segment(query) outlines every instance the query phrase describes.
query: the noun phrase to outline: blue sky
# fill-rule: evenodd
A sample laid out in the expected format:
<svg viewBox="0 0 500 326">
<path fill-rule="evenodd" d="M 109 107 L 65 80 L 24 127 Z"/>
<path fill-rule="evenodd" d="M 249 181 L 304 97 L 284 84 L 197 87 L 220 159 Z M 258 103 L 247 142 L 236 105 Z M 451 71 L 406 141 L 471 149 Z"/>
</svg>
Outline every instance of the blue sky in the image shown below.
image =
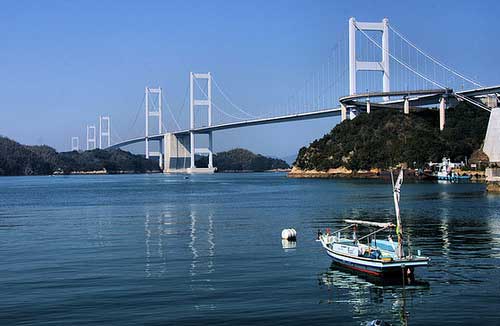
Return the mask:
<svg viewBox="0 0 500 326">
<path fill-rule="evenodd" d="M 27 144 L 47 144 L 59 150 L 69 150 L 71 136 L 79 136 L 82 144 L 87 123 L 97 123 L 98 114 L 111 114 L 113 133 L 122 138 L 138 135 L 143 129 L 143 111 L 133 129 L 131 127 L 140 105 L 146 85 L 163 87 L 168 102 L 180 121 L 187 117 L 187 105 L 183 109 L 183 115 L 179 116 L 185 96 L 189 71 L 210 71 L 232 100 L 250 112 L 262 112 L 262 108 L 284 99 L 322 65 L 339 37 L 347 35 L 347 21 L 352 15 L 360 21 L 379 21 L 385 17 L 414 42 L 448 64 L 486 84 L 500 84 L 498 56 L 500 46 L 497 41 L 500 30 L 497 20 L 500 4 L 495 1 L 417 1 L 412 6 L 402 1 L 123 1 L 4 1 L 0 13 L 0 134 Z M 338 122 L 338 117 L 318 120 L 247 128 L 215 133 L 215 151 L 239 147 L 274 156 L 294 155 L 298 149 L 327 132 Z M 165 123 L 171 127 L 170 116 L 165 116 Z"/>
</svg>

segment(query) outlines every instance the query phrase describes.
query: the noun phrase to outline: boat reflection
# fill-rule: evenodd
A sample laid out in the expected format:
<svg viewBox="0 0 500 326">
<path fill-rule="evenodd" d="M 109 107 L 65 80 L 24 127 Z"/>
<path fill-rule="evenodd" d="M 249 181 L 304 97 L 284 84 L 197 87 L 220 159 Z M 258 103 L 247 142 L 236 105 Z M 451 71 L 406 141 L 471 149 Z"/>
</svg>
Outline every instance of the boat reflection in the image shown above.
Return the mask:
<svg viewBox="0 0 500 326">
<path fill-rule="evenodd" d="M 328 300 L 320 300 L 320 304 L 348 304 L 351 308 L 356 318 L 364 320 L 367 325 L 378 325 L 374 321 L 391 322 L 396 321 L 402 325 L 407 325 L 409 316 L 408 309 L 408 302 L 412 302 L 414 298 L 421 296 L 430 289 L 429 283 L 413 279 L 411 280 L 404 280 L 401 278 L 382 278 L 361 273 L 347 269 L 332 263 L 329 269 L 318 276 L 319 287 L 328 290 Z"/>
</svg>

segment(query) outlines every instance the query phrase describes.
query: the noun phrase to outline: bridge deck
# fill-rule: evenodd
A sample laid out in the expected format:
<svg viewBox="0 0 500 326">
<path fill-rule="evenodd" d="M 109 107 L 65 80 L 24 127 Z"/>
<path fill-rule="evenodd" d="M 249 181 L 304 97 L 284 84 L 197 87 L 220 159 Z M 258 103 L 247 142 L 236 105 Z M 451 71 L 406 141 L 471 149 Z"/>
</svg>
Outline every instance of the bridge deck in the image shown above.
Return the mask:
<svg viewBox="0 0 500 326">
<path fill-rule="evenodd" d="M 251 126 L 312 119 L 341 115 L 341 107 L 336 108 L 331 108 L 318 111 L 294 114 L 268 118 L 261 118 L 243 121 L 227 123 L 211 126 L 207 126 L 177 131 L 172 133 L 177 135 L 188 134 L 192 132 L 199 134 L 222 130 Z M 444 94 L 453 94 L 453 91 L 448 89 L 434 89 L 430 90 L 400 91 L 385 93 L 384 92 L 374 93 L 359 94 L 343 97 L 339 101 L 347 105 L 354 105 L 359 104 L 356 100 L 362 98 L 374 98 L 388 96 L 408 96 L 412 106 L 423 106 L 438 103 L 440 97 Z M 474 97 L 500 93 L 500 86 L 492 86 L 475 89 L 455 92 L 455 94 L 470 97 Z M 146 136 L 130 139 L 113 145 L 108 148 L 117 148 L 144 141 Z M 387 107 L 399 107 L 403 105 L 403 98 L 390 101 L 378 103 L 380 106 Z M 165 136 L 163 134 L 149 136 L 148 139 L 153 140 L 160 140 Z M 377 106 L 377 103 L 371 103 L 373 106 Z"/>
<path fill-rule="evenodd" d="M 199 127 L 191 130 L 189 129 L 172 132 L 172 133 L 177 135 L 186 134 L 193 132 L 199 134 L 208 133 L 208 132 L 224 130 L 236 128 L 267 124 L 297 121 L 321 118 L 333 116 L 338 116 L 341 114 L 341 110 L 338 106 L 337 108 L 331 108 L 318 111 L 294 114 L 268 118 L 261 118 L 250 120 L 222 124 L 210 126 Z M 108 148 L 117 148 L 125 146 L 144 141 L 146 137 L 142 136 L 117 143 Z M 149 140 L 161 140 L 165 134 L 159 134 L 157 135 L 153 135 L 148 137 Z"/>
</svg>

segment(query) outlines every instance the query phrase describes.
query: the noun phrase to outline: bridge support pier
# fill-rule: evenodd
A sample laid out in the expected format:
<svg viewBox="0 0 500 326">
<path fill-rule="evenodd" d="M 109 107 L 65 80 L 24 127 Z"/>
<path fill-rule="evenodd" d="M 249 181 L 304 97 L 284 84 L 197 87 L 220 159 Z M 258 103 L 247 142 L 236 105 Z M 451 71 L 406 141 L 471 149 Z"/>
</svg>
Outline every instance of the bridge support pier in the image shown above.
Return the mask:
<svg viewBox="0 0 500 326">
<path fill-rule="evenodd" d="M 172 133 L 166 133 L 163 138 L 163 146 L 164 150 L 163 157 L 164 164 L 163 173 L 186 173 L 190 167 L 191 163 L 190 142 L 190 135 L 186 134 L 181 134 L 177 135 Z"/>
<path fill-rule="evenodd" d="M 410 113 L 410 109 L 409 100 L 406 96 L 404 99 L 404 114 L 408 114 Z"/>
<path fill-rule="evenodd" d="M 190 169 L 194 169 L 195 167 L 195 134 L 192 132 L 190 132 L 190 140 L 189 145 L 190 149 L 189 154 L 190 152 Z"/>
<path fill-rule="evenodd" d="M 341 104 L 341 122 L 345 121 L 347 118 L 347 109 L 345 105 L 343 104 Z"/>
<path fill-rule="evenodd" d="M 209 132 L 208 137 L 209 137 L 208 144 L 209 155 L 208 156 L 208 167 L 209 169 L 213 169 L 213 136 L 212 132 Z"/>
<path fill-rule="evenodd" d="M 165 151 L 160 149 L 160 151 L 158 157 L 160 170 L 164 170 L 164 153 Z M 160 147 L 162 146 L 160 141 Z"/>
<path fill-rule="evenodd" d="M 490 117 L 484 142 L 483 150 L 486 155 L 488 155 L 490 163 L 500 163 L 500 108 L 496 107 L 491 109 Z"/>
<path fill-rule="evenodd" d="M 371 110 L 371 105 L 370 100 L 368 97 L 366 104 L 366 110 L 367 114 L 370 114 Z"/>
<path fill-rule="evenodd" d="M 349 120 L 353 120 L 358 114 L 357 107 L 353 107 L 355 106 L 349 108 Z"/>
<path fill-rule="evenodd" d="M 440 131 L 444 130 L 445 124 L 445 112 L 447 104 L 446 98 L 444 96 L 440 98 L 439 115 L 439 121 Z"/>
</svg>

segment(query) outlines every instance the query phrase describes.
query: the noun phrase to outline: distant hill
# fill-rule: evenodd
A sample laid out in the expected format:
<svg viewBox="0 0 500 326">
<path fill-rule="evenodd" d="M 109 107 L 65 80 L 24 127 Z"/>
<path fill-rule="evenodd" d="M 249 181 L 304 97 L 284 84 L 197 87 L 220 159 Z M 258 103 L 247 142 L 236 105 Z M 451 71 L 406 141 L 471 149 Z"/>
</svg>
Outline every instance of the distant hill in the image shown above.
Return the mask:
<svg viewBox="0 0 500 326">
<path fill-rule="evenodd" d="M 113 150 L 102 150 L 98 149 L 89 151 L 79 152 L 76 151 L 59 153 L 54 149 L 48 146 L 30 146 L 20 144 L 8 138 L 0 136 L 0 175 L 46 175 L 54 173 L 56 171 L 67 174 L 74 172 L 81 172 L 100 171 L 104 169 L 109 173 L 120 173 L 124 172 L 139 173 L 159 171 L 159 168 L 156 162 L 146 159 L 139 155 L 134 155 L 128 152 L 117 149 Z"/>
<path fill-rule="evenodd" d="M 330 132 L 319 139 L 314 141 L 307 147 L 300 148 L 295 165 L 300 170 L 310 170 L 325 171 L 342 167 L 355 171 L 376 168 L 385 169 L 404 162 L 419 167 L 430 161 L 440 161 L 445 156 L 459 162 L 471 157 L 473 151 L 480 148 L 484 139 L 489 117 L 487 112 L 461 103 L 457 107 L 448 109 L 446 113 L 446 124 L 444 132 L 439 130 L 439 119 L 437 110 L 426 110 L 406 115 L 399 111 L 391 110 L 378 110 L 368 114 L 364 113 L 352 120 L 346 120 L 333 128 Z"/>
<path fill-rule="evenodd" d="M 262 155 L 254 153 L 245 149 L 238 148 L 214 154 L 213 160 L 218 172 L 241 171 L 264 171 L 276 169 L 288 169 L 290 166 L 284 160 L 266 157 Z M 195 164 L 199 167 L 208 166 L 208 157 L 200 157 Z"/>
</svg>

